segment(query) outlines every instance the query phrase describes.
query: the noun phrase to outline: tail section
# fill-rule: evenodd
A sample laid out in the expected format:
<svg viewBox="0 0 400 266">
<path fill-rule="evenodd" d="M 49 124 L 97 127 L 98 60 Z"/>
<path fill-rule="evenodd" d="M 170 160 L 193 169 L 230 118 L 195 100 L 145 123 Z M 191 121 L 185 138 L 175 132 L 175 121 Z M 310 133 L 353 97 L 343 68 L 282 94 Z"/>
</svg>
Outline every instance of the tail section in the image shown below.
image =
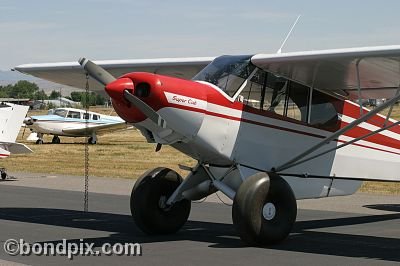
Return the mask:
<svg viewBox="0 0 400 266">
<path fill-rule="evenodd" d="M 7 150 L 0 147 L 0 159 L 6 158 L 10 156 L 10 151 Z"/>
<path fill-rule="evenodd" d="M 7 103 L 0 103 L 0 159 L 8 157 L 12 153 L 27 153 L 32 152 L 26 145 L 15 142 L 25 117 L 29 108 L 28 106 L 24 106 Z"/>
<path fill-rule="evenodd" d="M 28 106 L 24 106 L 7 103 L 0 103 L 0 142 L 7 142 L 11 143 L 15 142 L 21 127 L 24 119 L 27 113 L 29 108 Z"/>
</svg>

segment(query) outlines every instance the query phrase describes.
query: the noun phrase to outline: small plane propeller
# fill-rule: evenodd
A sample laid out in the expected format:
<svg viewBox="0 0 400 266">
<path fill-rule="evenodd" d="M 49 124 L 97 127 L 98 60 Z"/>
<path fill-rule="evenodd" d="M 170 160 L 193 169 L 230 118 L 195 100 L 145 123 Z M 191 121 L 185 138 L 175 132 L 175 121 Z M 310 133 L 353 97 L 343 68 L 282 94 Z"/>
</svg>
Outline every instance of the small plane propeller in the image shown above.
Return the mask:
<svg viewBox="0 0 400 266">
<path fill-rule="evenodd" d="M 152 108 L 139 98 L 135 95 L 131 93 L 126 89 L 123 93 L 124 98 L 134 106 L 137 108 L 152 121 L 156 124 L 166 129 L 166 121 L 156 112 Z M 85 70 L 90 76 L 101 83 L 105 86 L 117 80 L 117 79 L 104 69 L 93 62 L 85 58 L 80 58 L 78 62 Z M 160 150 L 161 146 L 158 145 L 156 151 Z"/>
<path fill-rule="evenodd" d="M 116 81 L 117 79 L 104 69 L 93 62 L 85 58 L 81 58 L 78 62 L 82 65 L 89 75 L 101 83 L 106 86 L 112 82 Z M 123 93 L 124 98 L 141 111 L 145 115 L 156 124 L 160 124 L 161 123 L 164 127 L 165 122 L 152 108 L 136 96 L 132 94 L 126 89 Z"/>
</svg>

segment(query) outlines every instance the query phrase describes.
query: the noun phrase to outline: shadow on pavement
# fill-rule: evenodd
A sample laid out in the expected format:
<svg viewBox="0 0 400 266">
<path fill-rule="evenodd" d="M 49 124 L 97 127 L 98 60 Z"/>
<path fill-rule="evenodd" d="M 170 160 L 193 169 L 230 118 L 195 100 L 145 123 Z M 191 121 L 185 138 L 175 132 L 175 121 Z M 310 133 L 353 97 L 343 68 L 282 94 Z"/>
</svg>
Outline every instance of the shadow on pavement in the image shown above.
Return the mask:
<svg viewBox="0 0 400 266">
<path fill-rule="evenodd" d="M 377 204 L 373 205 L 366 205 L 362 207 L 373 209 L 387 211 L 396 212 L 400 213 L 400 204 Z"/>
<path fill-rule="evenodd" d="M 60 209 L 36 208 L 0 208 L 0 220 L 16 221 L 36 224 L 103 231 L 111 233 L 108 237 L 85 239 L 85 242 L 94 242 L 96 247 L 106 243 L 118 243 L 127 242 L 150 243 L 186 240 L 208 243 L 210 248 L 239 248 L 244 246 L 231 224 L 199 221 L 190 220 L 178 233 L 172 235 L 156 236 L 147 236 L 138 229 L 129 215 L 95 212 L 86 213 L 79 211 Z M 284 250 L 308 253 L 353 257 L 371 258 L 390 261 L 400 261 L 400 239 L 394 238 L 318 231 L 331 227 L 357 225 L 394 220 L 400 220 L 400 214 L 396 214 L 374 215 L 318 220 L 309 220 L 297 222 L 290 237 L 284 243 L 264 248 L 279 250 Z M 79 243 L 80 239 L 70 239 L 67 241 Z"/>
</svg>

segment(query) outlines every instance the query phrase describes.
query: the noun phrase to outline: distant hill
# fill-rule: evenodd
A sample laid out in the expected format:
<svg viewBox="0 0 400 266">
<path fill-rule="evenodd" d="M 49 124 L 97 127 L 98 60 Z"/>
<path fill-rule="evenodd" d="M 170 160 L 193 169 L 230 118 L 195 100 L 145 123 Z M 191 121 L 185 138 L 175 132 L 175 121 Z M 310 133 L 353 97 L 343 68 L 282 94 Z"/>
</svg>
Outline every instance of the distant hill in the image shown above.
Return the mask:
<svg viewBox="0 0 400 266">
<path fill-rule="evenodd" d="M 72 91 L 84 91 L 84 90 L 72 87 L 59 84 L 41 79 L 28 75 L 23 74 L 15 71 L 0 71 L 0 85 L 5 86 L 3 85 L 14 84 L 20 80 L 25 80 L 36 83 L 39 87 L 39 88 L 44 90 L 46 94 L 50 94 L 52 90 L 56 90 L 58 91 L 61 87 L 62 91 L 62 95 L 65 96 L 69 96 Z"/>
</svg>

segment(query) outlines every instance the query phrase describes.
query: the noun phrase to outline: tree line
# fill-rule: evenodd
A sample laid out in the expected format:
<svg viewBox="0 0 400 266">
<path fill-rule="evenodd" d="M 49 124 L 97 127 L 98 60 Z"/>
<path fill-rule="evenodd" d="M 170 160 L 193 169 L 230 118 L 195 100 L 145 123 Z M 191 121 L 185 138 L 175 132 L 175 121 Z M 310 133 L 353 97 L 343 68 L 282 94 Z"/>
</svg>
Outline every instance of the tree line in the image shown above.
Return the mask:
<svg viewBox="0 0 400 266">
<path fill-rule="evenodd" d="M 59 99 L 60 95 L 59 91 L 54 90 L 48 95 L 42 90 L 38 87 L 36 83 L 30 82 L 25 80 L 21 80 L 13 85 L 0 86 L 0 98 L 27 98 L 35 100 L 46 100 Z M 87 98 L 86 93 L 82 92 L 75 91 L 69 96 L 64 97 L 76 102 L 80 102 L 82 106 L 85 106 L 87 102 L 92 106 L 97 105 L 104 105 L 106 99 L 101 95 L 96 94 L 92 91 Z"/>
</svg>

